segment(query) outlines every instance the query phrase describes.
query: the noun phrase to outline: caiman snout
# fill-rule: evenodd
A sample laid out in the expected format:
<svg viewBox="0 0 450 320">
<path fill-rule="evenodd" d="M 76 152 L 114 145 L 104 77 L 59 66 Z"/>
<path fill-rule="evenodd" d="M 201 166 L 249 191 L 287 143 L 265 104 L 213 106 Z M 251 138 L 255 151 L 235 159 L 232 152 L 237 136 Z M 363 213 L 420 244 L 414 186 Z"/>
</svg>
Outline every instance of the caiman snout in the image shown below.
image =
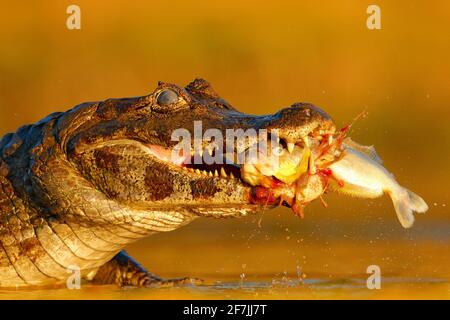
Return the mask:
<svg viewBox="0 0 450 320">
<path fill-rule="evenodd" d="M 302 140 L 308 135 L 315 136 L 330 134 L 334 134 L 335 130 L 335 126 L 330 116 L 321 109 L 309 103 L 296 103 L 289 107 L 281 110 L 273 115 L 271 121 L 267 124 L 266 129 L 278 131 L 279 137 L 289 143 L 295 143 Z"/>
</svg>

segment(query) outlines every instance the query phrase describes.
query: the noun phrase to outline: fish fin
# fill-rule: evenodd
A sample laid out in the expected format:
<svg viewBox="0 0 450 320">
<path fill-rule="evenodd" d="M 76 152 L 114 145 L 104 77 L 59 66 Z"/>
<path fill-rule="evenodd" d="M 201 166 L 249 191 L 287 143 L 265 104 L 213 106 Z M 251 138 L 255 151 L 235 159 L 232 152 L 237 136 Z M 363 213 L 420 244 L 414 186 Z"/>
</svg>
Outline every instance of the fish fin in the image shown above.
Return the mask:
<svg viewBox="0 0 450 320">
<path fill-rule="evenodd" d="M 347 146 L 356 150 L 364 154 L 373 160 L 382 165 L 383 161 L 380 157 L 379 157 L 373 145 L 371 146 L 365 146 L 361 145 L 354 141 L 349 137 L 348 137 L 346 138 L 345 138 L 343 143 Z"/>
<path fill-rule="evenodd" d="M 414 193 L 406 189 L 403 189 L 399 192 L 391 192 L 390 195 L 393 202 L 394 207 L 400 222 L 404 228 L 409 228 L 413 225 L 414 221 L 414 217 L 413 212 L 417 212 L 422 213 L 428 210 L 428 206 L 422 198 Z"/>
<path fill-rule="evenodd" d="M 413 210 L 418 213 L 425 213 L 428 209 L 429 208 L 425 201 L 419 196 L 413 192 L 409 190 L 407 190 L 412 206 Z"/>
<path fill-rule="evenodd" d="M 372 189 L 352 184 L 344 182 L 340 185 L 335 180 L 329 180 L 329 189 L 338 193 L 350 196 L 362 198 L 371 198 L 369 199 L 377 198 L 384 194 L 382 190 Z"/>
</svg>

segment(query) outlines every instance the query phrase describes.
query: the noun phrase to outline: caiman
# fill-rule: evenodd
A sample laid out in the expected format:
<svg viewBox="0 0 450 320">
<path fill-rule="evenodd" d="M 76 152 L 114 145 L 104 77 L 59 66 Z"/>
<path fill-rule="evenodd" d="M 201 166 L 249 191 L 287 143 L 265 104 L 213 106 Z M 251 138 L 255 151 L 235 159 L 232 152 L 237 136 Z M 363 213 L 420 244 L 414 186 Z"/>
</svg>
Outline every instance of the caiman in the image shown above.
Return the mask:
<svg viewBox="0 0 450 320">
<path fill-rule="evenodd" d="M 251 171 L 241 172 L 242 166 L 231 163 L 209 165 L 176 161 L 169 156 L 178 142 L 172 138 L 173 131 L 182 128 L 195 137 L 195 122 L 200 121 L 204 131 L 211 129 L 226 136 L 227 130 L 265 129 L 270 134 L 276 131 L 283 150 L 287 149 L 295 155 L 299 146 L 305 147 L 305 137 L 310 137 L 322 146 L 322 141 L 330 141 L 335 133 L 334 122 L 324 111 L 309 103 L 295 103 L 271 115 L 256 116 L 239 112 L 217 94 L 206 80 L 196 79 L 184 88 L 161 81 L 153 92 L 144 96 L 81 104 L 65 112 L 54 113 L 34 124 L 23 126 L 14 133 L 5 134 L 0 143 L 0 287 L 20 287 L 50 285 L 64 283 L 68 277 L 68 270 L 76 265 L 83 279 L 102 284 L 116 284 L 120 286 L 148 286 L 171 285 L 195 282 L 195 278 L 164 279 L 147 271 L 123 251 L 124 247 L 153 233 L 174 230 L 200 217 L 240 217 L 282 204 L 298 209 L 299 203 L 293 203 L 287 198 L 273 192 L 280 183 L 276 178 L 260 185 Z M 329 174 L 329 169 L 303 175 L 312 179 L 297 179 L 306 187 L 299 197 L 299 192 L 289 199 L 302 200 L 319 196 L 324 190 L 323 177 Z M 255 141 L 245 138 L 240 150 L 247 150 Z M 190 147 L 193 158 L 197 150 L 194 139 Z M 201 142 L 198 154 L 206 152 L 206 144 Z M 302 162 L 299 167 L 312 168 L 311 164 Z"/>
</svg>

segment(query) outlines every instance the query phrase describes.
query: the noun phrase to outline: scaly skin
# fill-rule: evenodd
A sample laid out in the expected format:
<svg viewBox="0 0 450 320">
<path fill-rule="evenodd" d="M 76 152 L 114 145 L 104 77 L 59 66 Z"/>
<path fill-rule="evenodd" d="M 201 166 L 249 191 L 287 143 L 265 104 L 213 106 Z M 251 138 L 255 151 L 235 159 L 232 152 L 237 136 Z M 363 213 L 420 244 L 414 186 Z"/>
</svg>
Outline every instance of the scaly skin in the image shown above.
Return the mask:
<svg viewBox="0 0 450 320">
<path fill-rule="evenodd" d="M 67 112 L 55 113 L 32 125 L 23 126 L 14 133 L 6 134 L 0 142 L 0 287 L 16 287 L 64 283 L 69 275 L 67 268 L 74 265 L 79 267 L 84 278 L 99 283 L 113 283 L 138 286 L 165 285 L 189 282 L 190 278 L 164 280 L 146 271 L 122 251 L 126 245 L 156 232 L 173 230 L 201 216 L 216 217 L 237 217 L 257 212 L 267 205 L 275 205 L 279 199 L 271 199 L 270 190 L 262 192 L 236 178 L 211 177 L 184 170 L 149 154 L 145 146 L 151 145 L 169 149 L 178 142 L 171 140 L 171 133 L 178 128 L 187 128 L 192 134 L 194 120 L 202 120 L 203 129 L 216 128 L 225 134 L 226 128 L 278 129 L 280 138 L 293 143 L 311 132 L 334 131 L 334 126 L 330 118 L 321 110 L 309 104 L 295 104 L 272 115 L 256 116 L 240 113 L 219 97 L 206 81 L 197 79 L 183 89 L 163 82 L 149 95 L 139 97 L 80 104 Z M 166 106 L 157 100 L 159 93 L 168 89 L 178 93 L 178 100 Z"/>
</svg>

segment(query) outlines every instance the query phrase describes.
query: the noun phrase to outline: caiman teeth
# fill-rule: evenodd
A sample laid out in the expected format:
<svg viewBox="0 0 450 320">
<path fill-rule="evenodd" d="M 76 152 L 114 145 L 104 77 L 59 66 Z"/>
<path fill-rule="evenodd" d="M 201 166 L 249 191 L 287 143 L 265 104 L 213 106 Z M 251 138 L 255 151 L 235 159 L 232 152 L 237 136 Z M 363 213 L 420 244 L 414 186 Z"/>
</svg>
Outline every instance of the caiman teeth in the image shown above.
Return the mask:
<svg viewBox="0 0 450 320">
<path fill-rule="evenodd" d="M 234 164 L 234 167 L 225 169 L 225 167 L 214 164 L 212 165 L 201 163 L 197 164 L 195 163 L 197 155 L 203 157 L 206 151 L 209 155 L 213 156 L 216 149 L 212 146 L 208 146 L 202 150 L 190 149 L 191 161 L 192 162 L 186 163 L 187 157 L 181 156 L 174 161 L 171 157 L 173 157 L 173 150 L 166 149 L 156 146 L 146 145 L 146 150 L 148 149 L 152 156 L 156 157 L 162 161 L 170 163 L 177 166 L 181 170 L 208 178 L 217 177 L 231 179 L 240 179 L 240 167 Z M 231 172 L 235 170 L 234 174 Z M 228 172 L 224 170 L 229 170 Z"/>
<path fill-rule="evenodd" d="M 305 147 L 310 148 L 310 144 L 309 137 L 307 136 L 303 137 L 302 139 L 304 143 Z"/>
<path fill-rule="evenodd" d="M 287 142 L 287 148 L 289 153 L 291 154 L 293 152 L 295 145 L 295 143 L 289 142 Z"/>
<path fill-rule="evenodd" d="M 221 167 L 218 171 L 217 169 L 213 171 L 205 170 L 195 169 L 188 167 L 182 167 L 183 170 L 207 177 L 218 177 L 230 179 L 236 179 L 235 175 L 231 172 L 227 173 L 224 168 L 225 167 Z"/>
<path fill-rule="evenodd" d="M 227 175 L 223 167 L 220 168 L 220 173 L 221 177 L 226 178 L 227 176 Z"/>
</svg>

